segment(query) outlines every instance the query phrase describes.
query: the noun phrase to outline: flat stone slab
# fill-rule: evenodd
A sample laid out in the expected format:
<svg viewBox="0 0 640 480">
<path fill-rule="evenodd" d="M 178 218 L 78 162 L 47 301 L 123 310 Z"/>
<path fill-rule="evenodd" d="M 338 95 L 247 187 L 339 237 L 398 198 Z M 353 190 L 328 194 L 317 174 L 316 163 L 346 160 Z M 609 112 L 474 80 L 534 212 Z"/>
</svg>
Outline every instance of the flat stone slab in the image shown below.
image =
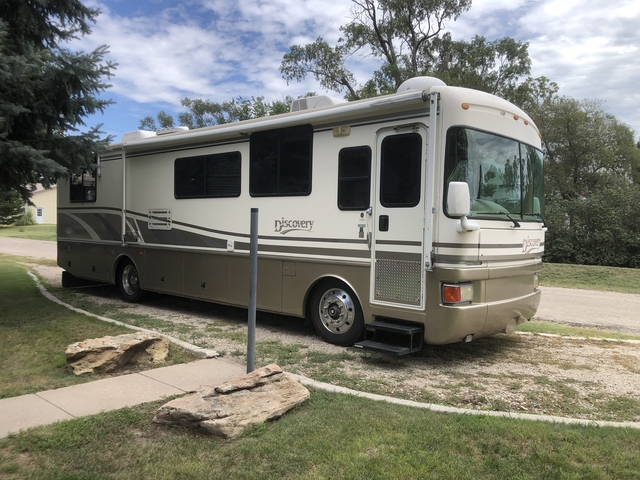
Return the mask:
<svg viewBox="0 0 640 480">
<path fill-rule="evenodd" d="M 66 362 L 76 375 L 83 375 L 98 372 L 111 372 L 130 364 L 158 364 L 164 362 L 168 354 L 169 342 L 165 337 L 155 334 L 137 333 L 114 336 L 109 336 L 77 342 L 68 346 L 66 352 Z"/>
<path fill-rule="evenodd" d="M 309 391 L 300 383 L 284 374 L 279 366 L 272 364 L 216 386 L 203 387 L 193 394 L 170 401 L 157 410 L 154 422 L 164 424 L 175 424 L 198 429 L 206 433 L 229 438 L 236 437 L 249 427 L 277 418 L 309 398 Z"/>
</svg>

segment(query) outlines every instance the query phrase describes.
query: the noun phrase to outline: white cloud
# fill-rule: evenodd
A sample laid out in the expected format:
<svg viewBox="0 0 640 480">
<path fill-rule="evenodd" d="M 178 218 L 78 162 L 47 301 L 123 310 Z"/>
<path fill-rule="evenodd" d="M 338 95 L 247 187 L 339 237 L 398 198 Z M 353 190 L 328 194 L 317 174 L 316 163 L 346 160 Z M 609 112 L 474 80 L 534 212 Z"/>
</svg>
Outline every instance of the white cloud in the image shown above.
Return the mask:
<svg viewBox="0 0 640 480">
<path fill-rule="evenodd" d="M 635 0 L 527 0 L 475 0 L 472 9 L 449 27 L 455 39 L 468 39 L 477 34 L 493 39 L 507 36 L 529 42 L 529 52 L 532 59 L 532 75 L 537 76 L 544 75 L 559 84 L 561 94 L 580 99 L 587 98 L 598 98 L 605 102 L 604 107 L 621 121 L 629 125 L 640 135 L 640 112 L 637 107 L 640 95 L 636 80 L 640 77 L 640 63 L 637 58 L 640 53 L 640 3 Z"/>
<path fill-rule="evenodd" d="M 133 5 L 115 0 L 87 0 L 87 4 L 102 10 L 92 34 L 81 41 L 81 49 L 88 50 L 102 44 L 110 44 L 110 58 L 119 64 L 111 91 L 124 101 L 152 104 L 178 109 L 179 99 L 185 96 L 210 98 L 218 102 L 239 96 L 264 96 L 271 99 L 321 90 L 312 78 L 287 86 L 278 70 L 282 57 L 292 44 L 305 44 L 320 36 L 334 44 L 340 36 L 339 27 L 349 22 L 351 1 L 344 0 L 186 0 L 182 3 L 157 2 L 157 9 L 149 15 L 149 4 Z M 470 39 L 475 33 L 493 39 L 509 36 L 530 42 L 529 52 L 533 61 L 532 74 L 546 76 L 560 85 L 562 94 L 578 98 L 601 98 L 611 113 L 640 133 L 640 114 L 637 81 L 640 76 L 638 57 L 640 46 L 640 1 L 631 0 L 474 0 L 471 10 L 446 26 L 456 39 Z M 360 82 L 368 79 L 378 63 L 371 57 L 355 57 L 350 64 Z"/>
</svg>

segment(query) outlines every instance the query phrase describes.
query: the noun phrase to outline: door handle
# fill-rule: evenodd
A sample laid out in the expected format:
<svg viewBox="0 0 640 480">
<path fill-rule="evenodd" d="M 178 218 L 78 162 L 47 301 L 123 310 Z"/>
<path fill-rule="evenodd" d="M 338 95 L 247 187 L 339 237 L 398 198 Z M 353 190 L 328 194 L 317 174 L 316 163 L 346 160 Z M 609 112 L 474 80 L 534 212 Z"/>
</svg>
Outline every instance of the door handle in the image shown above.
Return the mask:
<svg viewBox="0 0 640 480">
<path fill-rule="evenodd" d="M 379 231 L 388 231 L 389 229 L 389 216 L 387 215 L 380 215 L 379 218 Z"/>
</svg>

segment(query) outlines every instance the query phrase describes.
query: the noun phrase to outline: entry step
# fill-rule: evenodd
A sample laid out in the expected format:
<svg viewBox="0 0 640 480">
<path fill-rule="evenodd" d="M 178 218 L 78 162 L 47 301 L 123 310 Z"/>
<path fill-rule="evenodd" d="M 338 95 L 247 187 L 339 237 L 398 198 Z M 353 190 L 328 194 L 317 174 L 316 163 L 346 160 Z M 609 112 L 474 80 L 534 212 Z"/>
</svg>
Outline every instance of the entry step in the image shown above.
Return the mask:
<svg viewBox="0 0 640 480">
<path fill-rule="evenodd" d="M 375 321 L 365 325 L 365 340 L 355 343 L 354 347 L 391 354 L 397 356 L 405 355 L 419 351 L 422 347 L 423 335 L 423 330 L 422 326 L 381 321 Z"/>
<path fill-rule="evenodd" d="M 354 347 L 369 350 L 392 354 L 392 355 L 399 356 L 406 355 L 412 353 L 411 348 L 379 342 L 371 340 L 365 340 L 354 344 Z"/>
<path fill-rule="evenodd" d="M 422 328 L 417 326 L 401 324 L 392 323 L 380 321 L 375 321 L 365 325 L 366 329 L 385 331 L 389 332 L 402 334 L 407 335 L 411 335 L 422 332 Z"/>
</svg>

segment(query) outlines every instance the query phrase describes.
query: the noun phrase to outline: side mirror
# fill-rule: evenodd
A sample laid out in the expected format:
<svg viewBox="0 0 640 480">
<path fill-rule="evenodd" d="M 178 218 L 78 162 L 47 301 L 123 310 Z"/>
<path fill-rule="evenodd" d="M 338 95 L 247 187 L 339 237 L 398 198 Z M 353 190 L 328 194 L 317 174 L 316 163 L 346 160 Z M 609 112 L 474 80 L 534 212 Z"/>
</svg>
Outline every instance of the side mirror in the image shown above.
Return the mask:
<svg viewBox="0 0 640 480">
<path fill-rule="evenodd" d="M 465 182 L 451 182 L 449 185 L 447 199 L 447 208 L 449 216 L 460 216 L 460 222 L 457 227 L 457 231 L 460 233 L 466 233 L 476 231 L 480 229 L 480 225 L 476 222 L 470 221 L 466 218 L 470 211 L 470 194 L 468 184 Z"/>
<path fill-rule="evenodd" d="M 468 184 L 465 182 L 450 182 L 449 184 L 447 200 L 447 208 L 449 216 L 465 216 L 469 214 L 470 208 L 470 194 Z"/>
</svg>

